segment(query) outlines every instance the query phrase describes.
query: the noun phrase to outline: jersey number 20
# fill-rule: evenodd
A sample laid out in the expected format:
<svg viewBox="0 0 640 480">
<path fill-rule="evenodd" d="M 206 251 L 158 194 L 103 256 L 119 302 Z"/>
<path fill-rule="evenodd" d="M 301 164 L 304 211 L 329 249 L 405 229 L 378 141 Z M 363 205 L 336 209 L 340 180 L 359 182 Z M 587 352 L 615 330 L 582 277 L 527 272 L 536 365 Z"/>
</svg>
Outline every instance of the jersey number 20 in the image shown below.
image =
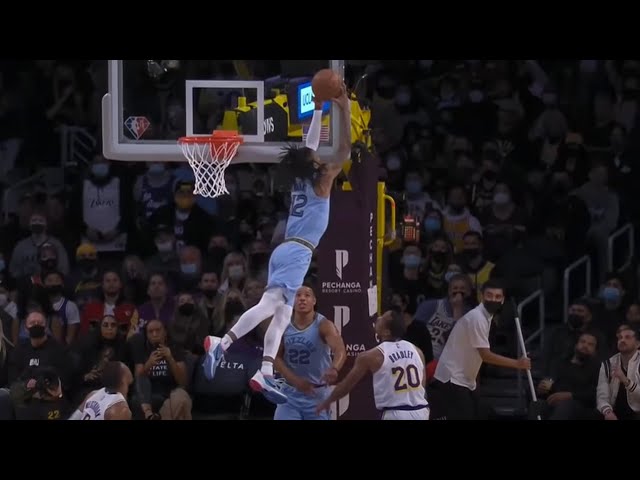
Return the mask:
<svg viewBox="0 0 640 480">
<path fill-rule="evenodd" d="M 292 194 L 290 212 L 290 216 L 297 217 L 302 217 L 304 209 L 307 203 L 307 196 L 303 194 L 297 194 L 293 195 Z"/>
<path fill-rule="evenodd" d="M 392 375 L 397 377 L 395 382 L 394 389 L 397 392 L 406 390 L 409 388 L 416 388 L 420 386 L 420 378 L 418 369 L 415 365 L 411 364 L 405 368 L 398 366 L 392 368 Z"/>
</svg>

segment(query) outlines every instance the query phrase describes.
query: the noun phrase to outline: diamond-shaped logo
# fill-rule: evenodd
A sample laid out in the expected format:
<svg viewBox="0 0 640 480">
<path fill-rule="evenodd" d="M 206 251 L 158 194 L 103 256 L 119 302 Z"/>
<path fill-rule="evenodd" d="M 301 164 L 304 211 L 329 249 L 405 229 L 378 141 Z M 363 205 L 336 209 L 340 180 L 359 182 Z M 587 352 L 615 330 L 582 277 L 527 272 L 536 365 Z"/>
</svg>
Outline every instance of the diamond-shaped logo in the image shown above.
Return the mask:
<svg viewBox="0 0 640 480">
<path fill-rule="evenodd" d="M 127 129 L 129 130 L 136 140 L 139 140 L 149 127 L 150 123 L 146 117 L 138 116 L 131 116 L 126 119 L 124 123 Z"/>
</svg>

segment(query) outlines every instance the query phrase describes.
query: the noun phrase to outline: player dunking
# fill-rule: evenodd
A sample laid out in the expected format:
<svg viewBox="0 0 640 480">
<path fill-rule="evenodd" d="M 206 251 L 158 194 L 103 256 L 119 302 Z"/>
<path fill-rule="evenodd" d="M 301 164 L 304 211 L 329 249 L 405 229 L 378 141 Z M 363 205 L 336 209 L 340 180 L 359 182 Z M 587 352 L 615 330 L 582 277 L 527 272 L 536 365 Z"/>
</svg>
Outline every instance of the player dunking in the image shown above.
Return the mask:
<svg viewBox="0 0 640 480">
<path fill-rule="evenodd" d="M 328 410 L 331 404 L 345 396 L 370 371 L 373 375 L 373 387 L 376 408 L 383 411 L 383 420 L 429 420 L 429 408 L 425 394 L 425 370 L 423 353 L 411 343 L 401 340 L 406 328 L 403 316 L 397 312 L 388 311 L 376 319 L 375 328 L 376 334 L 381 341 L 379 345 L 357 356 L 354 366 L 343 381 L 338 384 L 328 398 L 318 405 L 317 413 Z"/>
<path fill-rule="evenodd" d="M 68 420 L 131 420 L 132 414 L 127 402 L 127 398 L 129 387 L 133 381 L 133 376 L 129 368 L 121 362 L 109 362 L 104 368 L 102 375 L 102 380 L 104 388 L 93 391 L 86 397 L 75 412 L 71 416 Z"/>
<path fill-rule="evenodd" d="M 273 420 L 330 420 L 328 412 L 315 413 L 316 406 L 330 394 L 330 386 L 337 382 L 339 372 L 346 359 L 346 351 L 344 343 L 333 322 L 315 312 L 316 298 L 312 288 L 303 285 L 296 293 L 293 317 L 285 331 L 275 364 L 276 369 L 283 377 L 286 382 L 282 390 L 288 398 L 287 404 L 278 405 Z"/>
<path fill-rule="evenodd" d="M 296 292 L 302 285 L 314 252 L 329 223 L 330 195 L 335 179 L 341 171 L 343 163 L 351 156 L 351 119 L 350 104 L 344 84 L 341 95 L 333 100 L 340 108 L 340 128 L 341 142 L 334 157 L 322 161 L 316 152 L 319 144 L 322 118 L 322 101 L 315 101 L 315 108 L 305 147 L 290 147 L 285 150 L 278 168 L 280 184 L 291 186 L 291 204 L 284 240 L 272 253 L 269 264 L 269 278 L 266 290 L 258 304 L 244 313 L 236 324 L 222 339 L 210 336 L 205 339 L 204 345 L 207 355 L 204 363 L 205 377 L 212 379 L 224 353 L 233 342 L 250 332 L 259 324 L 273 315 L 273 318 L 265 335 L 262 368 L 251 378 L 250 385 L 253 390 L 262 392 L 268 400 L 278 404 L 285 403 L 288 399 L 279 389 L 273 378 L 273 364 L 284 332 L 291 319 L 293 302 Z"/>
</svg>

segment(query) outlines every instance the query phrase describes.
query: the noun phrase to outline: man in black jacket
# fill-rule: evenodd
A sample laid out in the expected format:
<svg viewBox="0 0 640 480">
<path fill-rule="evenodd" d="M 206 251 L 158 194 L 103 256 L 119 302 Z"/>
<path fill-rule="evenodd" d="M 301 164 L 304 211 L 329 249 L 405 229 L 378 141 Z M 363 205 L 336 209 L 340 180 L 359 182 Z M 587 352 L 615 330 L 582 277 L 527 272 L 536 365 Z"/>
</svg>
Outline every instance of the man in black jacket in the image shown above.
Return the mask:
<svg viewBox="0 0 640 480">
<path fill-rule="evenodd" d="M 72 367 L 64 347 L 53 338 L 46 334 L 46 319 L 40 311 L 31 311 L 27 317 L 25 323 L 30 339 L 29 343 L 18 345 L 11 354 L 9 360 L 9 383 L 12 384 L 23 377 L 24 373 L 28 371 L 30 367 L 53 367 L 58 373 L 61 379 L 63 390 L 68 390 L 70 386 Z"/>
<path fill-rule="evenodd" d="M 599 415 L 596 409 L 596 394 L 600 365 L 596 357 L 598 342 L 596 335 L 587 331 L 581 333 L 575 346 L 573 355 L 558 362 L 553 369 L 551 376 L 542 380 L 538 386 L 538 392 L 542 397 L 546 396 L 545 417 L 551 420 L 579 420 L 596 419 Z"/>
</svg>

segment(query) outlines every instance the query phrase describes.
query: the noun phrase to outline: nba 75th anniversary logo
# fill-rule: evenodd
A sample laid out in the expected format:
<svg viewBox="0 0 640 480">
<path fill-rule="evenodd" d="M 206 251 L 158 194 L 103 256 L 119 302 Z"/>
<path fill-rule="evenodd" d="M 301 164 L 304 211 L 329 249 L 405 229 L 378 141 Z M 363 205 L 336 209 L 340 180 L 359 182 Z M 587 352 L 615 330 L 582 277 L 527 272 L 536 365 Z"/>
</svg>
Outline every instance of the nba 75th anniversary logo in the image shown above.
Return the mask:
<svg viewBox="0 0 640 480">
<path fill-rule="evenodd" d="M 361 283 L 355 280 L 353 273 L 354 267 L 346 268 L 350 265 L 350 256 L 348 250 L 335 250 L 335 278 L 331 281 L 323 281 L 321 285 L 322 293 L 327 294 L 342 293 L 340 294 L 357 293 L 362 293 Z"/>
</svg>

